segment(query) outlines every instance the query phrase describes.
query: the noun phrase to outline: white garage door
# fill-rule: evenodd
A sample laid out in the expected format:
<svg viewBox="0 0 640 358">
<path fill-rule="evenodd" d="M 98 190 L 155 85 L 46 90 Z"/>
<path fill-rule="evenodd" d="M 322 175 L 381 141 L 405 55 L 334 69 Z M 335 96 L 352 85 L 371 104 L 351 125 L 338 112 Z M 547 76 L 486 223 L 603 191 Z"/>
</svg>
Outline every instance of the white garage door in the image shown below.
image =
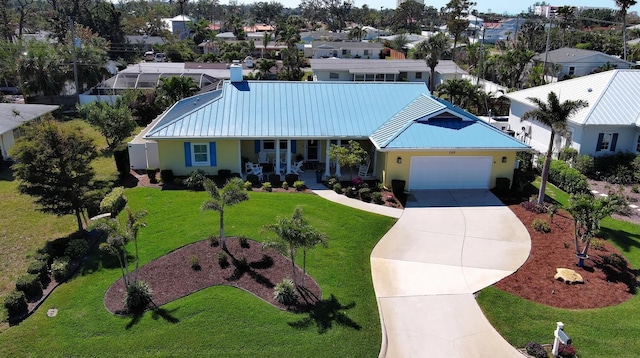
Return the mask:
<svg viewBox="0 0 640 358">
<path fill-rule="evenodd" d="M 410 175 L 408 187 L 409 190 L 424 189 L 488 189 L 493 159 L 491 156 L 467 156 L 445 157 L 428 157 L 430 156 L 418 157 L 411 157 Z"/>
</svg>

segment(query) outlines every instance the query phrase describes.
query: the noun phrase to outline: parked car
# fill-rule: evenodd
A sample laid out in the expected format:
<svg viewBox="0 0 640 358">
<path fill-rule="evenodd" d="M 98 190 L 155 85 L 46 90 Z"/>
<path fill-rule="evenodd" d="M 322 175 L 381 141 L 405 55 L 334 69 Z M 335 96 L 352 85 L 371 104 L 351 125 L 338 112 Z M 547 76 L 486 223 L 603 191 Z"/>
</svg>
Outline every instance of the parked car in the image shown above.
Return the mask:
<svg viewBox="0 0 640 358">
<path fill-rule="evenodd" d="M 166 55 L 163 53 L 156 53 L 155 56 L 155 62 L 166 62 Z"/>
<path fill-rule="evenodd" d="M 155 55 L 154 51 L 148 51 L 144 53 L 143 59 L 146 61 L 154 61 L 155 59 Z"/>
</svg>

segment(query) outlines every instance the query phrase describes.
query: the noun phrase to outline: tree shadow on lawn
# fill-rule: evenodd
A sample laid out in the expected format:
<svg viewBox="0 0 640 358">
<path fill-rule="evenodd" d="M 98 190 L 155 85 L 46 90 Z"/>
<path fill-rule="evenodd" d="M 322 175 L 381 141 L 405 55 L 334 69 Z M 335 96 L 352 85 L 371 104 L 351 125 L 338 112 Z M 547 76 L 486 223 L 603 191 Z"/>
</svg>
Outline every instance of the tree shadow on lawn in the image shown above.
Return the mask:
<svg viewBox="0 0 640 358">
<path fill-rule="evenodd" d="M 309 308 L 308 313 L 308 317 L 306 317 L 294 322 L 289 322 L 288 325 L 297 329 L 304 329 L 310 327 L 315 324 L 319 334 L 325 333 L 333 327 L 334 323 L 341 326 L 352 328 L 356 330 L 360 330 L 361 326 L 346 315 L 343 311 L 351 309 L 356 305 L 354 301 L 346 305 L 341 304 L 336 297 L 332 294 L 330 298 L 319 301 Z"/>
<path fill-rule="evenodd" d="M 602 227 L 600 230 L 600 236 L 604 238 L 608 239 L 614 242 L 625 252 L 630 252 L 632 248 L 640 249 L 640 235 L 626 231 L 622 230 L 618 230 Z"/>
<path fill-rule="evenodd" d="M 131 316 L 131 320 L 129 322 L 125 327 L 126 330 L 128 330 L 137 324 L 147 312 L 151 312 L 151 318 L 157 321 L 160 317 L 169 323 L 175 324 L 181 321 L 172 315 L 177 309 L 177 308 L 170 311 L 163 308 L 156 307 L 150 311 L 146 311 L 137 313 Z"/>
</svg>

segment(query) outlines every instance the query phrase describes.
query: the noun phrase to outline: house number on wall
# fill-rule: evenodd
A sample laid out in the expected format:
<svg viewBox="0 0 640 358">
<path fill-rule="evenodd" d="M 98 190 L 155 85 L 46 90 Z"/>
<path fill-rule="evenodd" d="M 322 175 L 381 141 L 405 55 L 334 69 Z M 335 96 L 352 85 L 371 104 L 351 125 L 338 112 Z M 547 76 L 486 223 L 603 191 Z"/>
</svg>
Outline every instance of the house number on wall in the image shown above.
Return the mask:
<svg viewBox="0 0 640 358">
<path fill-rule="evenodd" d="M 454 151 L 449 151 L 450 156 L 451 155 L 455 155 L 456 152 Z"/>
</svg>

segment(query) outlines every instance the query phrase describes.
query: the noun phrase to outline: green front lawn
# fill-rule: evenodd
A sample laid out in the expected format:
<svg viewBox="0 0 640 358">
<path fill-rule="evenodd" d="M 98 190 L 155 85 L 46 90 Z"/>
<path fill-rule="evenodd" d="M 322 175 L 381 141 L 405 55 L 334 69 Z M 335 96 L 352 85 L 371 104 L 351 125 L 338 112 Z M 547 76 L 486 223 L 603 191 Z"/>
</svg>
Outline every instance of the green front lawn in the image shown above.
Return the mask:
<svg viewBox="0 0 640 358">
<path fill-rule="evenodd" d="M 20 324 L 0 334 L 0 345 L 5 356 L 69 356 L 73 355 L 120 356 L 168 356 L 267 357 L 283 356 L 344 357 L 371 357 L 377 355 L 380 347 L 380 322 L 371 280 L 369 256 L 373 247 L 394 223 L 392 219 L 348 208 L 308 194 L 250 192 L 250 200 L 228 209 L 226 216 L 226 231 L 229 236 L 245 235 L 254 240 L 262 241 L 261 226 L 275 221 L 276 216 L 290 216 L 296 205 L 301 205 L 305 215 L 316 228 L 327 233 L 330 239 L 328 248 L 316 248 L 307 255 L 308 272 L 321 284 L 324 300 L 334 296 L 343 305 L 355 305 L 342 311 L 358 328 L 350 327 L 329 312 L 324 316 L 315 317 L 308 328 L 293 328 L 290 324 L 305 320 L 309 315 L 283 312 L 243 291 L 228 287 L 211 287 L 163 306 L 159 312 L 148 312 L 138 319 L 113 316 L 104 309 L 102 301 L 105 290 L 119 277 L 120 272 L 109 259 L 99 255 L 84 265 L 78 275 L 57 289 L 36 313 Z M 141 262 L 146 263 L 181 246 L 204 238 L 218 231 L 218 215 L 212 212 L 200 212 L 199 207 L 207 197 L 205 192 L 167 191 L 145 188 L 136 188 L 126 192 L 131 208 L 148 210 L 147 227 L 141 230 L 139 238 Z M 60 309 L 56 318 L 47 318 L 46 310 L 54 307 Z M 319 326 L 328 327 L 325 333 L 319 333 Z"/>
<path fill-rule="evenodd" d="M 582 310 L 572 310 L 552 308 L 531 302 L 492 287 L 480 291 L 478 303 L 493 326 L 515 347 L 524 347 L 528 342 L 552 343 L 554 330 L 558 321 L 565 323 L 565 330 L 572 337 L 580 357 L 636 357 L 640 348 L 640 341 L 636 337 L 640 327 L 640 321 L 635 318 L 640 316 L 640 299 L 639 295 L 620 305 L 598 309 Z M 608 218 L 602 221 L 602 237 L 616 246 L 635 268 L 640 267 L 640 226 Z M 558 201 L 562 205 L 567 205 L 569 195 L 548 184 L 546 194 Z"/>
</svg>

